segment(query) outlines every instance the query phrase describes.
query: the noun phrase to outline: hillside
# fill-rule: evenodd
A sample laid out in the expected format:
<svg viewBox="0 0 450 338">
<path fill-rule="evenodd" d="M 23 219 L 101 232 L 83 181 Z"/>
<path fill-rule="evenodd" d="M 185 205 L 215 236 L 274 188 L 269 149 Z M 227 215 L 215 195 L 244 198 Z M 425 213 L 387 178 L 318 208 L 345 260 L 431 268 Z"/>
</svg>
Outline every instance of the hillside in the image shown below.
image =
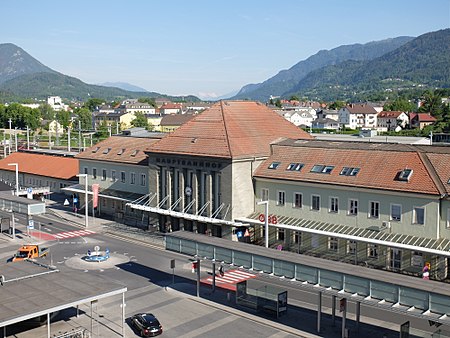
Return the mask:
<svg viewBox="0 0 450 338">
<path fill-rule="evenodd" d="M 348 61 L 335 65 L 324 67 L 311 72 L 293 88 L 282 94 L 287 96 L 295 94 L 312 98 L 331 99 L 347 99 L 352 92 L 358 92 L 366 95 L 375 91 L 388 91 L 409 89 L 418 87 L 443 88 L 450 86 L 450 29 L 447 29 L 429 33 L 420 36 L 405 44 L 399 48 L 372 60 L 366 61 Z"/>
<path fill-rule="evenodd" d="M 52 73 L 56 73 L 55 71 L 44 65 L 24 51 L 22 48 L 10 43 L 3 44 L 0 44 L 0 84 L 22 75 L 44 72 Z"/>
<path fill-rule="evenodd" d="M 76 78 L 65 75 L 55 71 L 39 62 L 19 47 L 13 44 L 0 44 L 0 102 L 5 101 L 27 99 L 31 98 L 44 99 L 49 96 L 59 96 L 66 99 L 82 100 L 86 100 L 93 97 L 101 98 L 107 100 L 118 100 L 126 98 L 153 97 L 151 98 L 166 98 L 173 101 L 177 101 L 184 100 L 194 102 L 201 101 L 195 96 L 175 97 L 153 92 L 144 91 L 140 92 L 126 90 L 115 87 L 111 87 L 87 84 Z"/>
<path fill-rule="evenodd" d="M 233 99 L 251 99 L 255 100 L 266 101 L 271 95 L 276 96 L 283 95 L 284 93 L 292 91 L 295 86 L 312 71 L 319 69 L 325 66 L 339 64 L 348 60 L 361 61 L 374 59 L 394 50 L 412 40 L 412 37 L 398 37 L 396 38 L 362 44 L 356 44 L 340 46 L 331 50 L 323 50 L 310 57 L 305 60 L 301 61 L 289 69 L 280 71 L 277 75 L 259 84 L 251 84 L 244 86 Z"/>
</svg>

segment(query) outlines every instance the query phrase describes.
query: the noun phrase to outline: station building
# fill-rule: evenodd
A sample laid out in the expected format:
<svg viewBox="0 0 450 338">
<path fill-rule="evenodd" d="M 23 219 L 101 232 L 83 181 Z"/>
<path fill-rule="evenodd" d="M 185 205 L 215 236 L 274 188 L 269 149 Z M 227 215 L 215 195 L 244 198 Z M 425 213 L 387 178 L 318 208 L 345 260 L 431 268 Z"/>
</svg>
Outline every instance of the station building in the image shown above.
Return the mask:
<svg viewBox="0 0 450 338">
<path fill-rule="evenodd" d="M 254 209 L 254 187 L 252 178 L 254 172 L 261 162 L 265 161 L 270 154 L 270 143 L 282 137 L 310 140 L 312 136 L 298 128 L 261 103 L 246 101 L 220 101 L 197 115 L 167 136 L 150 145 L 146 151 L 149 163 L 149 178 L 150 192 L 147 198 L 128 204 L 133 208 L 149 212 L 151 221 L 159 226 L 161 231 L 173 231 L 181 229 L 230 239 L 240 237 L 240 229 L 247 225 L 240 222 L 233 222 L 237 218 L 249 215 Z"/>
</svg>

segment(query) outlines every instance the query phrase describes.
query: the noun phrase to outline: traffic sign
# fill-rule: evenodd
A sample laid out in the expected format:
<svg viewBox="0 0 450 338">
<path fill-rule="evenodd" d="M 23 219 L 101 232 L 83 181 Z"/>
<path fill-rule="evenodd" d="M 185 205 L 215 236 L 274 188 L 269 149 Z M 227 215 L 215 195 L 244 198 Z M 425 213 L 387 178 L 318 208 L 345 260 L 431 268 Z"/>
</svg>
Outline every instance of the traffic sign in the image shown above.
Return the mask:
<svg viewBox="0 0 450 338">
<path fill-rule="evenodd" d="M 28 187 L 27 189 L 27 193 L 30 194 L 34 191 L 33 190 L 32 187 Z"/>
<path fill-rule="evenodd" d="M 28 220 L 28 228 L 29 230 L 33 230 L 34 228 L 34 221 L 35 220 L 32 219 Z"/>
</svg>

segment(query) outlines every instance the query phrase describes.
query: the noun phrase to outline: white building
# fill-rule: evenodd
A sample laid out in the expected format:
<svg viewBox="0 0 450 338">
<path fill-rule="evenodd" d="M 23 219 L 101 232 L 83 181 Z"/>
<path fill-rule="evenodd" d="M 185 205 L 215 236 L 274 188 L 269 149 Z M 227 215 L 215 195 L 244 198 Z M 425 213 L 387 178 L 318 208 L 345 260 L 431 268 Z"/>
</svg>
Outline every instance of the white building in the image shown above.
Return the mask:
<svg viewBox="0 0 450 338">
<path fill-rule="evenodd" d="M 339 124 L 352 129 L 368 128 L 373 129 L 377 127 L 377 116 L 378 112 L 371 106 L 367 104 L 351 104 L 339 110 Z"/>
</svg>

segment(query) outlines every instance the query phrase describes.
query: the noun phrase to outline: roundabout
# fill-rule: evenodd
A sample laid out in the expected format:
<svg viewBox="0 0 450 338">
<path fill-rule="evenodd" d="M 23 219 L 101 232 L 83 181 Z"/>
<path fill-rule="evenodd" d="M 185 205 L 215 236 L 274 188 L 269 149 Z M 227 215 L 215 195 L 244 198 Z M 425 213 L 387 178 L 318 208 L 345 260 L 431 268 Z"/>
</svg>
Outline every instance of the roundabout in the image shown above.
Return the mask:
<svg viewBox="0 0 450 338">
<path fill-rule="evenodd" d="M 126 263 L 130 261 L 129 257 L 125 255 L 116 253 L 110 253 L 109 248 L 104 251 L 100 251 L 100 249 L 97 245 L 92 252 L 88 250 L 87 254 L 83 255 L 76 254 L 75 256 L 68 259 L 65 262 L 66 265 L 71 268 L 85 270 L 102 270 L 107 269 L 114 268 L 121 264 Z"/>
</svg>

